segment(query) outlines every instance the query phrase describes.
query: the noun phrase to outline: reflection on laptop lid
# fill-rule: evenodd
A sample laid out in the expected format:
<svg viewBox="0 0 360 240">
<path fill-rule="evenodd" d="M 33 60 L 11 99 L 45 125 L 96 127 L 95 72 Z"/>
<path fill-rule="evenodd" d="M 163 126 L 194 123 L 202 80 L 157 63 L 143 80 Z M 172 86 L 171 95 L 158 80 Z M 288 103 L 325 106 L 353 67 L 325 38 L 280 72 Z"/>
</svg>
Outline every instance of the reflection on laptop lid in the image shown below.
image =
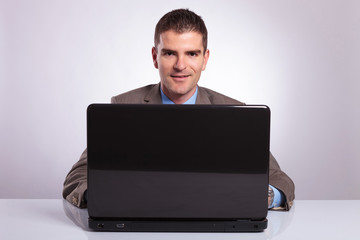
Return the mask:
<svg viewBox="0 0 360 240">
<path fill-rule="evenodd" d="M 106 231 L 189 231 L 212 232 L 263 231 L 267 226 L 267 205 L 270 123 L 270 110 L 265 106 L 190 105 L 133 105 L 111 104 L 93 104 L 88 107 L 87 116 L 88 174 L 88 201 L 89 227 L 95 230 Z"/>
</svg>

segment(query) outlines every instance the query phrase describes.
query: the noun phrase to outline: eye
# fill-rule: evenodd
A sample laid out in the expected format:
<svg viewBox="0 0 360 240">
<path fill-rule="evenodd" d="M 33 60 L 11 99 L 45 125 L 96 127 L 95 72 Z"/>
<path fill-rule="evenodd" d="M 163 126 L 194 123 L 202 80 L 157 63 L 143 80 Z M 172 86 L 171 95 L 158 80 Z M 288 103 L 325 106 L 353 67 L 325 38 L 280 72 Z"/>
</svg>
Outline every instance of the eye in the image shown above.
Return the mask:
<svg viewBox="0 0 360 240">
<path fill-rule="evenodd" d="M 189 52 L 188 55 L 192 57 L 196 57 L 198 54 L 195 52 Z"/>
<path fill-rule="evenodd" d="M 162 54 L 165 56 L 171 56 L 175 55 L 174 52 L 168 51 L 167 51 Z"/>
</svg>

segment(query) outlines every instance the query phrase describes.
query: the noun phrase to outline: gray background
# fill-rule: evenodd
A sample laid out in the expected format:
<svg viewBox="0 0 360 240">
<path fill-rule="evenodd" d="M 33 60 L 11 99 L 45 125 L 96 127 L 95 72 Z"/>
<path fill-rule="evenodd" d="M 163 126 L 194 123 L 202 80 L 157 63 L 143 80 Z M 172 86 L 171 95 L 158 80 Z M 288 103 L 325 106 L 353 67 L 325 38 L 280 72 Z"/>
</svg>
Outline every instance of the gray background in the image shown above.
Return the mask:
<svg viewBox="0 0 360 240">
<path fill-rule="evenodd" d="M 144 1 L 35 0 L 1 0 L 0 8 L 0 198 L 60 198 L 63 180 L 86 146 L 86 107 L 92 102 L 110 102 L 110 97 L 141 86 L 160 81 L 157 71 L 152 64 L 151 54 L 154 27 L 161 16 L 170 10 L 181 7 L 188 7 L 203 17 L 209 30 L 210 59 L 206 70 L 203 74 L 199 84 L 250 104 L 263 103 L 272 108 L 272 125 L 271 150 L 282 167 L 296 182 L 296 199 L 360 199 L 360 154 L 358 148 L 360 141 L 359 83 L 360 41 L 360 0 L 301 0 L 186 1 Z"/>
</svg>

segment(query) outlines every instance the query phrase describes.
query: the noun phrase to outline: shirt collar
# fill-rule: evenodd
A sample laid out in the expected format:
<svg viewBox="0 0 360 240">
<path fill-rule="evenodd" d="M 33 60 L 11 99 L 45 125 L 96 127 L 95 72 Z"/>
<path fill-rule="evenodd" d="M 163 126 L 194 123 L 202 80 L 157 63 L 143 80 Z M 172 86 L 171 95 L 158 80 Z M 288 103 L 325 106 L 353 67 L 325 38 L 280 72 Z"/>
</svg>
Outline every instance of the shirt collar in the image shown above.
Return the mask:
<svg viewBox="0 0 360 240">
<path fill-rule="evenodd" d="M 176 104 L 168 98 L 163 92 L 160 86 L 161 97 L 163 105 L 164 104 Z M 190 98 L 184 103 L 182 104 L 195 104 L 198 93 L 198 87 L 196 87 L 196 90 L 192 97 Z"/>
</svg>

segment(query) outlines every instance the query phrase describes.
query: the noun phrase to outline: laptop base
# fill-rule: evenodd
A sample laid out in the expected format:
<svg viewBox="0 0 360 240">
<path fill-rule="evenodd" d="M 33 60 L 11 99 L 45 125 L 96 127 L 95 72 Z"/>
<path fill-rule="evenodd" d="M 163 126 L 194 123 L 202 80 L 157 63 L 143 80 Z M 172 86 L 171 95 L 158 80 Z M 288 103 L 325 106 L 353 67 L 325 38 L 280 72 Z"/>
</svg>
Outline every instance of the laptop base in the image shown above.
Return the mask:
<svg viewBox="0 0 360 240">
<path fill-rule="evenodd" d="M 132 232 L 260 232 L 267 228 L 268 222 L 266 218 L 262 220 L 238 220 L 210 221 L 200 220 L 196 221 L 192 220 L 120 220 L 114 220 L 94 219 L 90 217 L 89 220 L 89 228 L 96 231 Z"/>
</svg>

